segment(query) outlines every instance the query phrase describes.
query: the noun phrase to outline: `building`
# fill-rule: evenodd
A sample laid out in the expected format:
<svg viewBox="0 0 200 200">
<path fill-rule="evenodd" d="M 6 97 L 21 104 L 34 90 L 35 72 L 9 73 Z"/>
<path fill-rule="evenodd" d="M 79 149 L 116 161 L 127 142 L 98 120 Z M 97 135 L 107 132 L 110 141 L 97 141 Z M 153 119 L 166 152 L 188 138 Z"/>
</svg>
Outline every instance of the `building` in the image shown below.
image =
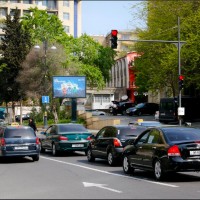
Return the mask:
<svg viewBox="0 0 200 200">
<path fill-rule="evenodd" d="M 21 17 L 25 13 L 29 12 L 28 8 L 33 7 L 38 7 L 38 9 L 42 10 L 46 10 L 50 14 L 56 14 L 58 17 L 63 23 L 64 28 L 66 33 L 75 37 L 77 37 L 81 36 L 81 17 L 82 13 L 81 12 L 81 0 L 30 0 L 1 0 L 0 3 L 0 19 L 4 19 L 6 16 L 6 14 L 12 14 L 13 10 L 17 7 L 20 11 Z M 0 36 L 2 37 L 4 33 L 3 34 L 2 27 L 2 23 L 0 26 Z"/>
</svg>

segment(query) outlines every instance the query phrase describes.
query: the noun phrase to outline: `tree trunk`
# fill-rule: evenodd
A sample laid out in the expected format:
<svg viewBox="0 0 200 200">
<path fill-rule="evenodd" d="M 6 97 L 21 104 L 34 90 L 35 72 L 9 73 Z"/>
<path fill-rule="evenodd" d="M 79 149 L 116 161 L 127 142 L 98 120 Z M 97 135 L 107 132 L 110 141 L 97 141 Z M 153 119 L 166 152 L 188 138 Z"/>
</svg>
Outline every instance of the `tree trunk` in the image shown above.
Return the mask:
<svg viewBox="0 0 200 200">
<path fill-rule="evenodd" d="M 58 123 L 58 117 L 56 107 L 56 105 L 53 105 L 53 110 L 52 108 L 54 117 L 54 123 Z"/>
</svg>

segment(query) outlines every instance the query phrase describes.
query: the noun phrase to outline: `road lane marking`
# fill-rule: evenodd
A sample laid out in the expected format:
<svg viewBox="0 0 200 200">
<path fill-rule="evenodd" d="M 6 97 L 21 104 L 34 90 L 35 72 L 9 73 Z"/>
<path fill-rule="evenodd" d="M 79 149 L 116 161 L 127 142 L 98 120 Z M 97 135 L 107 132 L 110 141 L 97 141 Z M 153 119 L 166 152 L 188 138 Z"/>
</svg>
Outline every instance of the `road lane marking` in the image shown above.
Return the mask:
<svg viewBox="0 0 200 200">
<path fill-rule="evenodd" d="M 136 180 L 141 181 L 142 181 L 155 184 L 163 186 L 172 187 L 178 187 L 180 186 L 169 184 L 168 184 L 160 182 L 152 181 L 144 179 L 140 179 L 138 178 L 132 177 L 125 175 L 118 174 L 102 170 L 92 168 L 85 166 L 72 163 L 67 162 L 54 159 L 42 156 L 39 157 L 42 158 L 53 161 L 68 165 L 74 166 L 90 170 L 106 174 L 122 177 Z"/>
<path fill-rule="evenodd" d="M 98 187 L 99 188 L 108 190 L 114 192 L 118 193 L 122 193 L 122 191 L 117 190 L 110 188 L 104 186 L 108 186 L 105 184 L 101 184 L 93 183 L 83 182 L 84 187 Z"/>
</svg>

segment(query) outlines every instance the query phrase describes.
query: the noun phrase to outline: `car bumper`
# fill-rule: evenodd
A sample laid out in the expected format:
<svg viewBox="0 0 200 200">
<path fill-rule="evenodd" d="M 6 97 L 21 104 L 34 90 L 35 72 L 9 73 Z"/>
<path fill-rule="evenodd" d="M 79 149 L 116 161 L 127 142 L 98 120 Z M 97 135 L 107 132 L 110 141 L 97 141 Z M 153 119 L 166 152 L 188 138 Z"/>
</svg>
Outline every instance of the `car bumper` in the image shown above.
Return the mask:
<svg viewBox="0 0 200 200">
<path fill-rule="evenodd" d="M 88 143 L 84 142 L 61 142 L 57 143 L 56 147 L 58 151 L 86 151 L 88 148 L 89 143 L 87 142 Z"/>
<path fill-rule="evenodd" d="M 192 159 L 188 160 L 183 160 L 182 158 L 178 157 L 176 158 L 170 158 L 169 162 L 168 163 L 167 167 L 165 171 L 174 171 L 179 172 L 196 171 L 200 171 L 200 158 L 196 160 L 197 159 L 193 160 Z"/>
<path fill-rule="evenodd" d="M 18 157 L 31 156 L 38 155 L 40 152 L 40 148 L 39 146 L 35 149 L 37 150 L 24 150 L 10 151 L 5 149 L 7 148 L 1 148 L 0 151 L 0 156 L 3 157 L 11 157 L 20 156 Z"/>
</svg>

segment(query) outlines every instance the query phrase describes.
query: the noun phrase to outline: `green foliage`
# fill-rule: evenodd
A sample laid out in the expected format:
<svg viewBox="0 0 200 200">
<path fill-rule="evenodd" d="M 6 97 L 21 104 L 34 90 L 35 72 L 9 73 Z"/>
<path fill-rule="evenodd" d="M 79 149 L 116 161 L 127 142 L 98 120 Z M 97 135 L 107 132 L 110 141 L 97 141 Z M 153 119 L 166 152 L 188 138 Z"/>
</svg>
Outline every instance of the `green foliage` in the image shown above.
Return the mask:
<svg viewBox="0 0 200 200">
<path fill-rule="evenodd" d="M 11 15 L 6 15 L 6 19 L 4 22 L 5 26 L 3 28 L 4 33 L 5 31 L 5 35 L 2 39 L 2 42 L 0 46 L 0 48 L 2 52 L 2 57 L 0 61 L 1 65 L 0 69 L 0 73 L 1 79 L 0 78 L 1 95 L 3 100 L 7 102 L 10 101 L 16 101 L 20 99 L 22 95 L 23 91 L 21 89 L 19 84 L 16 80 L 20 70 L 22 69 L 22 64 L 26 57 L 32 45 L 29 32 L 27 29 L 23 29 L 20 20 L 20 12 L 17 8 L 14 11 L 14 15 L 12 19 Z M 8 88 L 10 88 L 10 90 L 8 93 Z"/>
<path fill-rule="evenodd" d="M 138 35 L 140 40 L 155 40 L 174 41 L 178 41 L 178 16 L 181 23 L 180 27 L 181 36 L 180 40 L 184 41 L 188 42 L 181 47 L 181 61 L 182 73 L 187 74 L 185 81 L 186 85 L 188 86 L 196 83 L 198 89 L 200 85 L 199 71 L 199 41 L 198 32 L 200 31 L 199 22 L 199 15 L 200 3 L 194 0 L 188 1 L 181 0 L 179 1 L 161 1 L 157 0 L 153 1 L 149 1 L 145 2 L 143 12 L 145 18 L 147 22 L 147 29 L 138 29 Z M 150 42 L 146 43 L 138 42 L 134 47 L 137 51 L 141 53 L 141 57 L 135 61 L 135 68 L 137 76 L 136 79 L 136 84 L 142 92 L 149 90 L 155 91 L 164 88 L 175 97 L 178 93 L 178 49 L 174 44 Z M 192 77 L 190 79 L 189 77 L 191 73 Z M 194 80 L 194 74 L 196 75 Z"/>
</svg>

